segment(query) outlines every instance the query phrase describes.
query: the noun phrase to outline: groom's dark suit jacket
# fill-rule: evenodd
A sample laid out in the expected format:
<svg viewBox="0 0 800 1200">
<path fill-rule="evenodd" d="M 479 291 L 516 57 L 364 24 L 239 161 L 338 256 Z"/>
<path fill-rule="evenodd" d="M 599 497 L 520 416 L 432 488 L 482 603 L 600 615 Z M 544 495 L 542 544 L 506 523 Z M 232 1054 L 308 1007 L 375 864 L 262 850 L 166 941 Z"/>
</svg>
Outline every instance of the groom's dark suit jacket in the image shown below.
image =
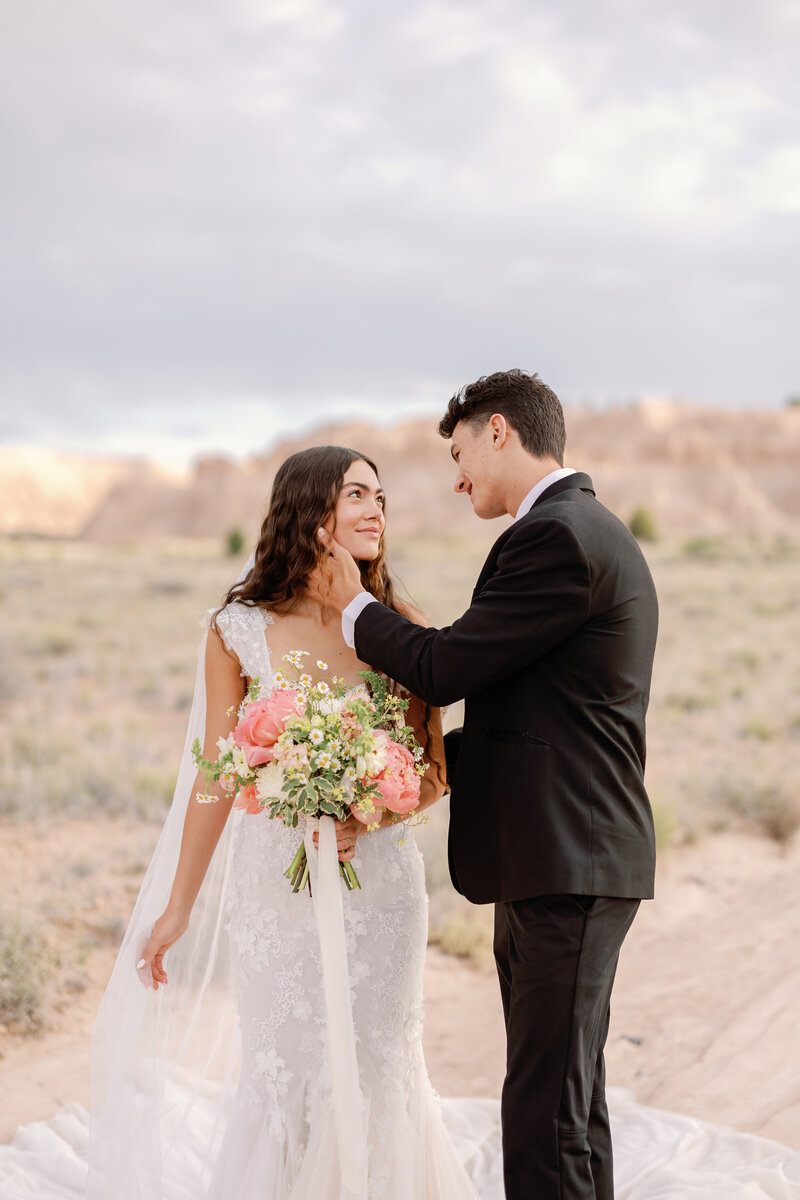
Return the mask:
<svg viewBox="0 0 800 1200">
<path fill-rule="evenodd" d="M 626 527 L 596 500 L 588 475 L 577 473 L 556 482 L 545 491 L 530 511 L 498 537 L 481 571 L 470 608 L 450 628 L 422 628 L 378 604 L 369 604 L 355 623 L 357 654 L 433 705 L 445 705 L 465 697 L 465 716 L 452 786 L 449 852 L 454 885 L 474 902 L 507 901 L 558 892 L 643 899 L 652 896 L 655 852 L 652 816 L 644 784 L 645 722 L 657 628 L 657 602 L 653 581 L 639 546 Z"/>
</svg>

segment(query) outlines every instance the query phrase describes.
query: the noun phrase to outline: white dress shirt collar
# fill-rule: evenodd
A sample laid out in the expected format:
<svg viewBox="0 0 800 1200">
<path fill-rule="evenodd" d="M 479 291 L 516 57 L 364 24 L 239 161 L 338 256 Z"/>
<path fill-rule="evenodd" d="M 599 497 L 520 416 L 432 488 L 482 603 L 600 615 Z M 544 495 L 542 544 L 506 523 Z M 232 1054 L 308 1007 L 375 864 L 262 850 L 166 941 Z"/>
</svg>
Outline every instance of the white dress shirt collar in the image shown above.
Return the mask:
<svg viewBox="0 0 800 1200">
<path fill-rule="evenodd" d="M 533 487 L 523 500 L 516 513 L 514 521 L 518 520 L 523 516 L 527 514 L 545 490 L 557 481 L 575 473 L 574 468 L 560 468 L 546 475 Z"/>
</svg>

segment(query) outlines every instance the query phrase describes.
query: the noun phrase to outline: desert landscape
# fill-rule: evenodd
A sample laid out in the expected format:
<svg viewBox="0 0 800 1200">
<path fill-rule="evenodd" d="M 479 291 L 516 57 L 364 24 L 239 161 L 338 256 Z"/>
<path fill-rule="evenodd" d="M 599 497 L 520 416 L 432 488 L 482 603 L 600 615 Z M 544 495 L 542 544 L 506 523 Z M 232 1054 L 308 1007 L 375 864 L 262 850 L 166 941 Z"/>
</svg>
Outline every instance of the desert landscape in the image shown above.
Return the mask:
<svg viewBox="0 0 800 1200">
<path fill-rule="evenodd" d="M 75 458 L 0 447 L 0 710 L 4 731 L 0 756 L 0 1139 L 10 1140 L 18 1124 L 49 1116 L 64 1102 L 88 1099 L 88 1031 L 170 796 L 190 701 L 201 617 L 238 573 L 260 521 L 273 472 L 286 453 L 314 441 L 352 443 L 376 458 L 388 493 L 391 561 L 407 591 L 435 624 L 447 624 L 464 609 L 484 555 L 502 525 L 477 523 L 466 501 L 451 494 L 452 466 L 431 422 L 412 421 L 384 431 L 365 426 L 333 427 L 240 463 L 210 458 L 179 474 L 150 464 Z M 638 529 L 661 599 L 661 628 L 649 722 L 648 780 L 661 852 L 656 901 L 643 905 L 623 953 L 608 1050 L 609 1080 L 647 1104 L 756 1132 L 800 1149 L 800 1035 L 796 999 L 800 987 L 800 500 L 795 483 L 800 456 L 800 409 L 768 414 L 718 413 L 653 400 L 624 410 L 568 412 L 568 464 L 591 470 L 601 500 Z M 502 1018 L 490 957 L 491 913 L 460 900 L 446 879 L 446 800 L 415 834 L 424 853 L 431 900 L 426 1042 L 433 1083 L 442 1094 L 498 1096 L 503 1072 Z M 445 718 L 458 723 L 458 705 Z"/>
</svg>

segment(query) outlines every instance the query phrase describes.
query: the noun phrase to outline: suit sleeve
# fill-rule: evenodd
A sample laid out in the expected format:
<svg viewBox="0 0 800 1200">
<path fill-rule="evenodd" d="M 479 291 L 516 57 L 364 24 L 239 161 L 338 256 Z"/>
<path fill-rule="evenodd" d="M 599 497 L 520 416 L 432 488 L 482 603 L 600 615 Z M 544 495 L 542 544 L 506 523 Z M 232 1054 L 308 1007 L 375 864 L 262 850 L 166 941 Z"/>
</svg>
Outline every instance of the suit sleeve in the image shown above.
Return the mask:
<svg viewBox="0 0 800 1200">
<path fill-rule="evenodd" d="M 531 521 L 512 532 L 500 551 L 495 569 L 466 613 L 450 627 L 439 629 L 421 627 L 379 604 L 369 604 L 355 623 L 356 650 L 360 659 L 385 672 L 415 695 L 439 707 L 490 687 L 551 650 L 587 621 L 590 605 L 591 579 L 588 561 L 570 526 L 553 518 Z"/>
</svg>

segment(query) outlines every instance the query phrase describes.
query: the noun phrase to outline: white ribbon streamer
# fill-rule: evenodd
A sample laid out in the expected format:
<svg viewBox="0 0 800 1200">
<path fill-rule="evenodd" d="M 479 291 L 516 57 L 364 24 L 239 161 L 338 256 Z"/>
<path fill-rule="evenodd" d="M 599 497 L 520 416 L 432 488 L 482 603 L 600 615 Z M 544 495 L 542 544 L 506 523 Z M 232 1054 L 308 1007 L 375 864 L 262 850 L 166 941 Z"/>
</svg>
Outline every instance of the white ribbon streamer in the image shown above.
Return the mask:
<svg viewBox="0 0 800 1200">
<path fill-rule="evenodd" d="M 351 1001 L 341 884 L 334 821 L 329 815 L 318 819 L 308 819 L 305 837 L 306 851 L 311 864 L 316 859 L 317 869 L 312 875 L 313 901 L 319 937 L 327 1025 L 332 1097 L 339 1154 L 343 1200 L 367 1200 L 367 1167 L 366 1138 L 363 1126 L 363 1105 L 359 1079 Z M 319 833 L 319 851 L 314 847 L 313 836 L 316 829 Z"/>
</svg>

